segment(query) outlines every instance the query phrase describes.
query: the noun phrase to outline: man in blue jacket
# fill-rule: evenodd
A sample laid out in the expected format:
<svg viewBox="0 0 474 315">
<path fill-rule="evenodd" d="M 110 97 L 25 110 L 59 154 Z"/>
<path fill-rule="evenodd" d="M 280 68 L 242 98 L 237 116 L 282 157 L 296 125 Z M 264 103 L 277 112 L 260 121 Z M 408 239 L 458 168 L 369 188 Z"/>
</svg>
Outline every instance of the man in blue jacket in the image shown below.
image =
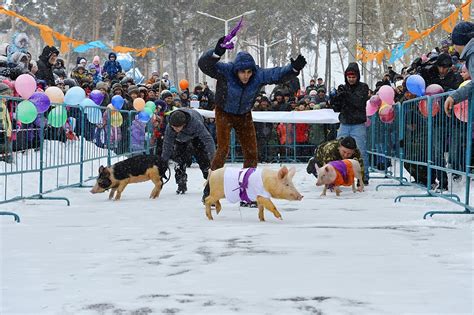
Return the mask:
<svg viewBox="0 0 474 315">
<path fill-rule="evenodd" d="M 283 67 L 278 67 L 263 69 L 257 66 L 252 56 L 247 52 L 240 51 L 233 62 L 225 63 L 218 61 L 225 54 L 226 48 L 222 47 L 225 37 L 221 37 L 217 43 L 216 47 L 201 56 L 198 63 L 199 68 L 207 75 L 217 80 L 215 100 L 216 133 L 217 139 L 217 150 L 211 164 L 211 171 L 223 167 L 229 151 L 231 129 L 234 129 L 241 145 L 244 158 L 243 168 L 256 167 L 258 160 L 256 134 L 252 118 L 251 111 L 256 97 L 263 85 L 284 83 L 297 76 L 306 64 L 305 58 L 300 54 L 295 60 L 291 59 L 291 63 Z M 208 193 L 207 185 L 204 191 L 204 198 Z"/>
</svg>

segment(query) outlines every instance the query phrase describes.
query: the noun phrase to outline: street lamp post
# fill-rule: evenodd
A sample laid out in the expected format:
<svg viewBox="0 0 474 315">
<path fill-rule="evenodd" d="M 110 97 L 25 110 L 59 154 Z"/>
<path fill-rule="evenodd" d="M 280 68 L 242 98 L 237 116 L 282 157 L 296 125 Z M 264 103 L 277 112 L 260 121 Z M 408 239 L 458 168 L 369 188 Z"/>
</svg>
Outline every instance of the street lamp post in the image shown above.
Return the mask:
<svg viewBox="0 0 474 315">
<path fill-rule="evenodd" d="M 266 41 L 264 41 L 264 45 L 252 44 L 246 41 L 242 41 L 248 44 L 250 46 L 258 47 L 259 48 L 263 48 L 264 59 L 264 63 L 261 67 L 266 68 L 267 64 L 267 49 L 281 42 L 286 40 L 286 38 L 285 38 L 275 41 L 274 41 L 269 44 L 266 43 Z"/>
<path fill-rule="evenodd" d="M 212 15 L 204 12 L 199 11 L 195 11 L 199 14 L 216 19 L 225 23 L 225 35 L 229 34 L 228 33 L 228 23 L 233 20 L 237 19 L 243 16 L 252 14 L 256 12 L 256 10 L 252 10 L 250 11 L 244 12 L 244 13 L 229 19 L 225 19 L 218 17 Z M 228 62 L 228 54 L 226 49 L 225 58 L 225 62 Z"/>
</svg>

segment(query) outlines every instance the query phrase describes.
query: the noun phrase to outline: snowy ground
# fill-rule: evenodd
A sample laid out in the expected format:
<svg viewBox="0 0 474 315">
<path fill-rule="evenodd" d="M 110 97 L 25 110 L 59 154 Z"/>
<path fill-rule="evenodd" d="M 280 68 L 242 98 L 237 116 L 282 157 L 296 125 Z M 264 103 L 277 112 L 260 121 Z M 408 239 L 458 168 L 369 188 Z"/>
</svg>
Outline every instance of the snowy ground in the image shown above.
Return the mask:
<svg viewBox="0 0 474 315">
<path fill-rule="evenodd" d="M 27 201 L 3 205 L 0 210 L 15 211 L 21 215 L 22 222 L 16 225 L 10 217 L 0 217 L 1 283 L 0 314 L 333 314 L 473 314 L 473 216 L 436 216 L 432 219 L 421 220 L 425 211 L 435 209 L 460 209 L 438 199 L 406 199 L 395 205 L 392 199 L 401 192 L 413 192 L 414 188 L 384 188 L 375 193 L 375 179 L 363 194 L 354 194 L 347 188 L 339 199 L 333 193 L 324 198 L 319 196 L 321 189 L 314 186 L 314 179 L 305 173 L 303 165 L 297 165 L 296 185 L 305 197 L 301 202 L 275 201 L 284 219 L 279 221 L 266 211 L 266 222 L 259 222 L 256 209 L 241 208 L 223 202 L 223 210 L 212 222 L 207 220 L 200 202 L 203 181 L 198 168 L 189 169 L 189 194 L 176 196 L 174 180 L 167 184 L 158 200 L 147 199 L 152 187 L 151 182 L 128 186 L 119 202 L 108 201 L 106 194 L 92 195 L 85 189 L 68 189 L 50 195 L 70 197 L 71 207 L 60 201 Z"/>
</svg>

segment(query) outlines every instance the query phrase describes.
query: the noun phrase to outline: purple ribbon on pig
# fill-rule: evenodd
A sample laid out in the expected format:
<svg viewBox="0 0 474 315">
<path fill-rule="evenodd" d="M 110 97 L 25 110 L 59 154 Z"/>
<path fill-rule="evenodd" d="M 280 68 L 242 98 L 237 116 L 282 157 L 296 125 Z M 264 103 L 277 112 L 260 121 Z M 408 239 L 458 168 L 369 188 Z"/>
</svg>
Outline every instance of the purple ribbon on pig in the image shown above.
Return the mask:
<svg viewBox="0 0 474 315">
<path fill-rule="evenodd" d="M 221 47 L 230 50 L 234 48 L 234 44 L 231 40 L 235 37 L 239 30 L 242 28 L 243 24 L 243 18 L 242 16 L 239 22 L 236 27 L 233 28 L 230 32 L 230 33 L 225 36 L 223 43 L 220 44 Z"/>
<path fill-rule="evenodd" d="M 242 169 L 239 173 L 239 188 L 240 192 L 239 194 L 241 201 L 245 201 L 245 202 L 249 203 L 253 202 L 249 199 L 247 192 L 247 187 L 248 189 L 250 175 L 255 172 L 256 168 L 251 168 L 247 169 L 241 182 L 240 179 L 241 175 L 243 171 Z"/>
</svg>

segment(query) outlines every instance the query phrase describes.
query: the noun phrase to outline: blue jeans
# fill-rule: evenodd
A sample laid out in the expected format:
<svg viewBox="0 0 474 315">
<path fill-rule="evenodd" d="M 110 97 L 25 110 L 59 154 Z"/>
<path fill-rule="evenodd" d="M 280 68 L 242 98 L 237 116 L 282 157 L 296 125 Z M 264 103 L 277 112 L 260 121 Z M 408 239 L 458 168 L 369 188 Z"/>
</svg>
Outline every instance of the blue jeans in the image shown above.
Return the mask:
<svg viewBox="0 0 474 315">
<path fill-rule="evenodd" d="M 369 175 L 368 167 L 369 165 L 369 161 L 366 148 L 367 142 L 366 127 L 364 123 L 363 124 L 351 125 L 344 124 L 340 124 L 340 127 L 337 134 L 337 138 L 349 136 L 353 137 L 355 140 L 358 148 L 361 153 L 364 164 L 364 179 L 368 181 Z"/>
</svg>

